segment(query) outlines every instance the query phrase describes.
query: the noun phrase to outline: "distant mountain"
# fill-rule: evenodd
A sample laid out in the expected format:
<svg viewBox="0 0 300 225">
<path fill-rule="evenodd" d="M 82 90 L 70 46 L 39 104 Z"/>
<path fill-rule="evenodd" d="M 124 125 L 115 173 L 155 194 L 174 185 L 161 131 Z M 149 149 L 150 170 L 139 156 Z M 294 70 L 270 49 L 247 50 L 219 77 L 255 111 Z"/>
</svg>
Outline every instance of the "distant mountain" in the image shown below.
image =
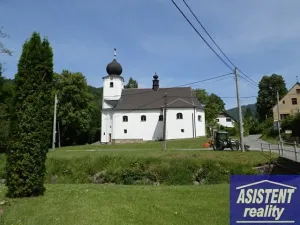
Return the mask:
<svg viewBox="0 0 300 225">
<path fill-rule="evenodd" d="M 245 111 L 246 113 L 247 108 L 250 108 L 252 113 L 252 115 L 256 115 L 256 104 L 250 104 L 246 105 L 243 105 L 242 108 L 242 113 L 244 117 Z M 228 110 L 226 110 L 227 114 L 237 121 L 238 121 L 239 116 L 238 115 L 238 108 L 236 107 Z"/>
</svg>

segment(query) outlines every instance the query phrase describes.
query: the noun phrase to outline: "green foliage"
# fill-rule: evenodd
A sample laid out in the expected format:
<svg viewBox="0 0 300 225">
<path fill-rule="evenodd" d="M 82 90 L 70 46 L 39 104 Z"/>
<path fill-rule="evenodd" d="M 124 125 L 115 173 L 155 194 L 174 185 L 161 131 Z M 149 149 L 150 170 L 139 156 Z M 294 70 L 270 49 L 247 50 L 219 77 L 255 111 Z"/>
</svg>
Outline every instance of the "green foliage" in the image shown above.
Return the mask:
<svg viewBox="0 0 300 225">
<path fill-rule="evenodd" d="M 138 82 L 131 77 L 130 78 L 128 82 L 124 87 L 125 88 L 138 88 Z"/>
<path fill-rule="evenodd" d="M 253 165 L 241 163 L 235 163 L 216 160 L 205 159 L 200 161 L 192 158 L 156 158 L 152 157 L 142 158 L 138 158 L 123 156 L 100 156 L 94 157 L 86 156 L 66 159 L 60 158 L 49 158 L 47 162 L 47 182 L 52 183 L 110 183 L 130 185 L 139 184 L 151 184 L 158 183 L 168 185 L 188 185 L 193 184 L 193 181 L 197 181 L 203 184 L 209 184 L 228 183 L 230 174 L 254 174 L 257 172 L 253 170 Z"/>
<path fill-rule="evenodd" d="M 295 137 L 300 137 L 300 114 L 293 114 L 295 115 L 290 115 L 282 121 L 281 125 L 281 129 L 284 130 L 291 130 L 292 132 L 292 136 Z"/>
<path fill-rule="evenodd" d="M 246 119 L 252 118 L 253 117 L 251 109 L 248 107 L 247 106 L 244 117 Z"/>
<path fill-rule="evenodd" d="M 207 126 L 212 127 L 216 126 L 216 122 L 215 120 L 221 112 L 225 111 L 225 104 L 223 100 L 218 96 L 214 94 L 213 93 L 209 94 L 203 89 L 195 89 L 195 94 L 197 98 L 200 102 L 201 103 L 205 105 L 205 119 Z"/>
<path fill-rule="evenodd" d="M 284 97 L 287 93 L 288 92 L 284 78 L 281 75 L 273 74 L 270 76 L 263 76 L 259 84 L 259 89 L 256 107 L 257 107 L 257 111 L 260 121 L 264 121 L 266 118 L 272 118 L 273 116 L 272 108 L 277 104 L 277 90 L 280 98 Z"/>
<path fill-rule="evenodd" d="M 228 132 L 228 134 L 230 137 L 234 137 L 238 135 L 238 130 L 236 126 L 232 127 L 228 127 L 220 126 L 220 130 Z"/>
<path fill-rule="evenodd" d="M 53 52 L 47 39 L 41 40 L 40 35 L 35 32 L 28 41 L 24 43 L 22 53 L 18 65 L 18 72 L 15 77 L 14 94 L 12 104 L 10 130 L 10 134 L 9 150 L 7 153 L 6 178 L 6 184 L 8 187 L 7 197 L 25 197 L 42 195 L 45 190 L 44 186 L 45 172 L 45 163 L 51 136 L 52 121 L 51 120 L 53 102 L 51 96 L 53 85 Z"/>
<path fill-rule="evenodd" d="M 248 108 L 252 111 L 251 112 L 252 116 L 257 117 L 256 114 L 257 114 L 256 109 L 256 104 L 247 104 L 249 105 L 244 105 L 240 108 L 242 108 L 242 113 L 245 118 L 245 115 Z M 226 113 L 236 120 L 237 121 L 239 120 L 238 109 L 237 107 L 234 108 L 226 110 Z"/>
<path fill-rule="evenodd" d="M 96 132 L 95 127 L 96 126 L 100 127 L 100 124 L 93 124 L 93 118 L 97 117 L 96 113 L 99 112 L 99 101 L 97 105 L 93 95 L 89 93 L 87 83 L 85 77 L 80 73 L 73 73 L 64 69 L 61 74 L 55 74 L 56 92 L 57 92 L 58 100 L 57 114 L 61 121 L 60 126 L 61 138 L 61 142 L 63 146 L 72 145 L 76 145 L 85 144 L 92 141 L 88 138 L 93 139 Z M 90 132 L 94 132 L 93 134 Z"/>
<path fill-rule="evenodd" d="M 85 142 L 89 143 L 93 143 L 97 141 L 100 141 L 101 125 L 101 116 L 102 104 L 103 88 L 97 88 L 89 86 L 88 87 L 89 93 L 91 94 L 93 98 L 92 101 L 92 105 L 94 106 L 92 112 L 92 116 L 91 121 L 92 119 L 90 130 L 88 140 Z"/>
</svg>

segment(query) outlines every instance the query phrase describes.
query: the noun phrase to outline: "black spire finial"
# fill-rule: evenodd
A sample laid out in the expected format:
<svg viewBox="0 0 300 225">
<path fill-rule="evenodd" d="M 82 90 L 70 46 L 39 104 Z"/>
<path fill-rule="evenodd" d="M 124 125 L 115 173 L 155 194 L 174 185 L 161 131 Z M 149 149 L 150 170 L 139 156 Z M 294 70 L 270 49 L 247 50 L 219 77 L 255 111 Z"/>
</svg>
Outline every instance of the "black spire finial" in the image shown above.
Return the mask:
<svg viewBox="0 0 300 225">
<path fill-rule="evenodd" d="M 116 53 L 116 48 L 114 48 L 114 58 L 116 58 L 117 52 Z"/>
</svg>

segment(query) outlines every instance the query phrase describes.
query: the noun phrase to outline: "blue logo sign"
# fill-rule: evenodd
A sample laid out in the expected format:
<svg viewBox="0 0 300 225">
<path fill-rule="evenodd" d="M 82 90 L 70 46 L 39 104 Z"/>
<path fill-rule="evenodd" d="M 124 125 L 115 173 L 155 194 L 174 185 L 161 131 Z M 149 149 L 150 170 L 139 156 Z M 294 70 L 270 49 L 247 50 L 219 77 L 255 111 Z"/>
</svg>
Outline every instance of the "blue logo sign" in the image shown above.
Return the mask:
<svg viewBox="0 0 300 225">
<path fill-rule="evenodd" d="M 230 225 L 243 224 L 253 225 L 264 224 L 300 224 L 300 175 L 232 175 L 230 178 Z"/>
</svg>

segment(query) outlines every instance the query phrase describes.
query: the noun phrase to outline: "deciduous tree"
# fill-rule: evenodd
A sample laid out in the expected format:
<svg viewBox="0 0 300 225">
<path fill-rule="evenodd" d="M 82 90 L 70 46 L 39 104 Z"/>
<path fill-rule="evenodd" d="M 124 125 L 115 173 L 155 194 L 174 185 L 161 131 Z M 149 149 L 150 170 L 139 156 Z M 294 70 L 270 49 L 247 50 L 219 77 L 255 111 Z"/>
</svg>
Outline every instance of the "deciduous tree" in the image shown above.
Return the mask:
<svg viewBox="0 0 300 225">
<path fill-rule="evenodd" d="M 272 117 L 272 109 L 277 103 L 277 90 L 279 93 L 279 97 L 281 98 L 287 94 L 287 90 L 286 85 L 284 78 L 281 75 L 273 74 L 270 76 L 263 76 L 259 84 L 259 90 L 258 94 L 256 108 L 257 106 L 257 113 L 259 117 L 260 121 L 264 121 L 267 117 Z"/>
<path fill-rule="evenodd" d="M 55 74 L 56 84 L 56 88 L 58 96 L 58 103 L 57 114 L 61 121 L 60 132 L 61 130 L 61 140 L 63 145 L 86 144 L 91 131 L 92 123 L 92 117 L 96 106 L 92 104 L 93 96 L 88 92 L 88 88 L 86 80 L 82 73 L 73 73 L 67 70 L 63 70 L 61 74 Z"/>
<path fill-rule="evenodd" d="M 7 197 L 26 197 L 42 195 L 45 190 L 44 184 L 45 174 L 45 163 L 49 145 L 51 138 L 53 101 L 52 97 L 53 79 L 53 54 L 50 44 L 47 39 L 41 40 L 39 33 L 34 32 L 29 40 L 24 43 L 22 53 L 18 65 L 18 71 L 15 77 L 14 94 L 12 105 L 11 121 L 10 126 L 10 138 L 9 149 L 7 153 L 6 175 L 6 184 L 8 187 Z"/>
<path fill-rule="evenodd" d="M 196 89 L 194 90 L 197 98 L 200 102 L 201 103 L 205 105 L 205 118 L 207 126 L 211 127 L 216 125 L 216 119 L 221 112 L 225 111 L 225 104 L 223 100 L 218 96 L 212 93 L 210 94 L 207 93 L 206 90 L 202 89 Z"/>
<path fill-rule="evenodd" d="M 130 77 L 129 81 L 128 81 L 127 86 L 126 84 L 124 88 L 138 88 L 138 82 L 132 78 Z"/>
</svg>

